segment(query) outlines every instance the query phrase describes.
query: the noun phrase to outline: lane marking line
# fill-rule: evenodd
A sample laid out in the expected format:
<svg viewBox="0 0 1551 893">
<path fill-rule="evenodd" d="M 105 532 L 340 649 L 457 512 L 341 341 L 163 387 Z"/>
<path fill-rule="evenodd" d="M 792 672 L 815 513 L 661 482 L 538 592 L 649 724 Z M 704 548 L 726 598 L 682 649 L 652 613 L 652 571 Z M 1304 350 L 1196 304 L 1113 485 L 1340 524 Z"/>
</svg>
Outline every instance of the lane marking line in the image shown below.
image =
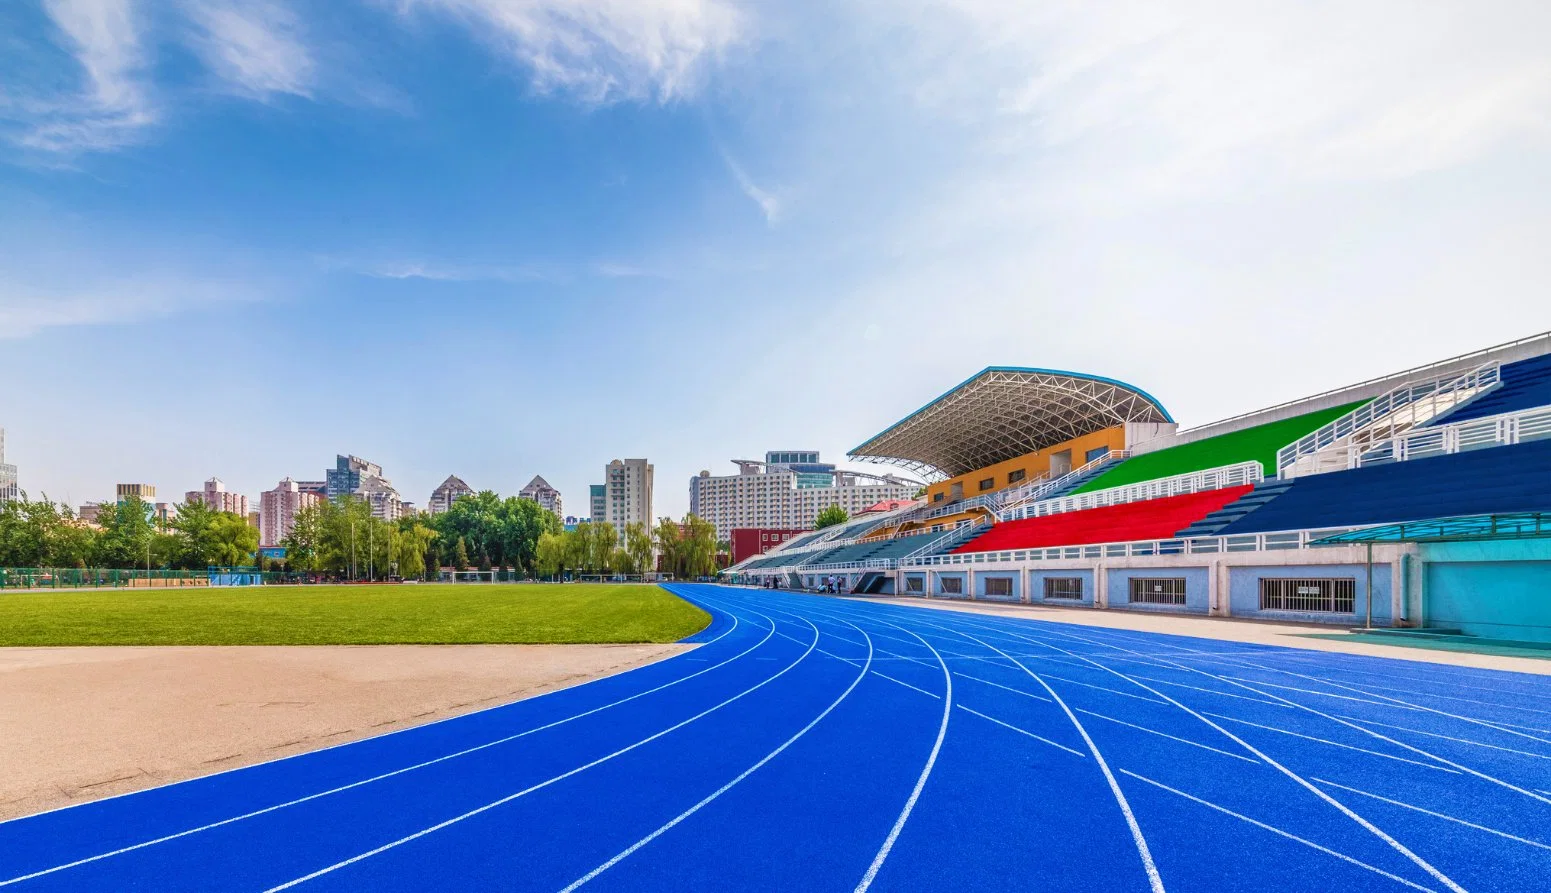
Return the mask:
<svg viewBox="0 0 1551 893">
<path fill-rule="evenodd" d="M 1521 837 L 1451 816 L 1361 790 L 1318 778 L 1311 779 L 1318 783 L 1343 790 L 1393 805 L 1452 822 L 1541 849 L 1551 850 L 1551 845 Z"/>
<path fill-rule="evenodd" d="M 1182 738 L 1082 708 L 1075 708 L 1077 712 L 1082 713 L 1111 722 L 1216 753 L 1221 755 L 1255 764 L 1259 761 L 1190 740 Z"/>
<path fill-rule="evenodd" d="M 1051 699 L 1035 693 L 1029 692 L 1010 686 L 962 673 L 960 670 L 954 672 L 962 678 L 978 682 L 1041 701 L 1048 703 L 1054 703 Z"/>
<path fill-rule="evenodd" d="M 718 663 L 655 687 L 571 716 L 429 760 L 291 800 L 153 839 L 0 881 L 0 888 L 32 879 L 160 844 L 346 791 L 500 745 L 586 717 L 659 691 L 710 672 L 749 654 L 769 640 L 775 632 L 772 621 L 769 629 L 750 624 L 765 631 L 765 636 L 752 646 Z M 731 615 L 735 622 L 722 636 L 729 634 L 737 625 L 737 615 Z"/>
<path fill-rule="evenodd" d="M 776 680 L 804 661 L 813 651 L 820 637 L 819 631 L 814 626 L 814 639 L 805 652 L 790 664 L 758 683 L 702 712 L 607 755 L 519 791 L 370 850 L 267 889 L 264 893 L 277 893 L 364 860 L 485 812 L 544 788 L 643 746 L 730 704 Z"/>
<path fill-rule="evenodd" d="M 872 673 L 879 677 L 936 699 L 941 699 L 940 695 L 895 678 L 877 671 L 873 669 Z"/>
<path fill-rule="evenodd" d="M 1268 755 L 1196 711 L 1174 699 L 1117 670 L 1049 643 L 1044 643 L 1048 648 L 1082 659 L 1167 701 L 1235 742 L 1303 788 L 1316 796 L 1377 837 L 1456 893 L 1467 893 L 1464 889 L 1441 871 L 1393 837 L 1337 800 L 1332 796 Z M 1276 695 L 1259 691 L 1248 686 L 1238 686 L 1268 697 L 1280 698 Z M 1198 670 L 1202 675 L 1222 681 L 1226 680 Z M 1318 713 L 1305 705 L 1297 705 L 1303 709 Z"/>
<path fill-rule="evenodd" d="M 962 710 L 1003 727 L 1074 755 L 1080 758 L 1085 758 L 1086 754 L 996 718 L 972 709 L 960 703 L 956 705 Z"/>
<path fill-rule="evenodd" d="M 1416 766 L 1433 769 L 1451 774 L 1462 774 L 1445 766 L 1417 761 L 1334 741 L 1248 721 L 1241 719 L 1203 711 L 1204 715 L 1227 721 L 1341 748 L 1355 751 Z"/>
<path fill-rule="evenodd" d="M 1551 755 L 1539 754 L 1441 734 L 1354 717 L 1337 715 L 1352 722 L 1407 732 L 1414 734 L 1446 740 L 1468 745 L 1505 752 L 1528 757 L 1545 760 L 1551 760 Z"/>
<path fill-rule="evenodd" d="M 1133 778 L 1245 822 L 1334 857 L 1348 863 L 1365 869 L 1414 889 L 1434 893 L 1431 888 L 1425 887 L 1406 879 L 1265 823 L 1236 812 L 1122 768 L 1121 772 Z"/>
<path fill-rule="evenodd" d="M 562 889 L 561 893 L 572 893 L 681 823 L 740 783 L 762 767 L 770 762 L 814 728 L 849 696 L 870 670 L 872 659 L 872 642 L 867 639 L 868 653 L 866 662 L 848 687 L 817 716 L 796 733 L 743 772 L 675 817 L 588 873 Z"/>
<path fill-rule="evenodd" d="M 942 716 L 937 735 L 925 764 L 906 802 L 886 838 L 855 889 L 853 893 L 865 893 L 873 883 L 896 843 L 917 803 L 922 792 L 936 764 L 949 725 L 953 703 L 952 676 L 946 662 L 933 646 L 912 630 L 890 623 L 902 632 L 908 632 L 937 657 L 945 683 L 945 690 Z"/>
</svg>

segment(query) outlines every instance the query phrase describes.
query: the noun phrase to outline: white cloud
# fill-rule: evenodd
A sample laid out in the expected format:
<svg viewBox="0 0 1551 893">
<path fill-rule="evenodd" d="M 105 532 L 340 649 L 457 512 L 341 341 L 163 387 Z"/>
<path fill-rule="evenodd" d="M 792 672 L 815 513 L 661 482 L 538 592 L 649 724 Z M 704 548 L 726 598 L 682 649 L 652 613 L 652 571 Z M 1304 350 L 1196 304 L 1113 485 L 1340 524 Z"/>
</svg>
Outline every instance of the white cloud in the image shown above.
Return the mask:
<svg viewBox="0 0 1551 893">
<path fill-rule="evenodd" d="M 159 115 L 152 100 L 146 77 L 147 61 L 142 42 L 140 22 L 130 0 L 45 0 L 44 9 L 60 34 L 62 46 L 73 55 L 84 75 L 83 89 L 73 95 L 26 102 L 29 122 L 17 141 L 30 148 L 51 151 L 111 149 L 133 142 L 142 129 L 157 122 Z"/>
<path fill-rule="evenodd" d="M 783 208 L 781 200 L 773 193 L 757 185 L 748 175 L 742 166 L 724 150 L 722 154 L 725 163 L 734 177 L 739 187 L 747 197 L 758 205 L 768 224 L 775 225 L 782 212 Z"/>
<path fill-rule="evenodd" d="M 678 99 L 696 92 L 708 63 L 716 59 L 741 36 L 746 17 L 725 0 L 402 0 L 402 8 L 425 7 L 452 13 L 527 69 L 537 92 L 563 92 L 589 103 Z"/>
<path fill-rule="evenodd" d="M 0 340 L 27 338 L 49 329 L 78 326 L 129 323 L 223 303 L 257 300 L 263 296 L 250 285 L 223 281 L 198 281 L 174 278 L 144 278 L 106 281 L 72 289 L 44 288 L 0 280 Z"/>
<path fill-rule="evenodd" d="M 311 98 L 317 72 L 314 58 L 303 41 L 301 24 L 290 10 L 278 3 L 257 0 L 235 3 L 202 0 L 187 4 L 186 12 L 195 29 L 192 44 L 210 70 L 241 94 L 263 99 L 275 94 L 289 94 Z"/>
</svg>

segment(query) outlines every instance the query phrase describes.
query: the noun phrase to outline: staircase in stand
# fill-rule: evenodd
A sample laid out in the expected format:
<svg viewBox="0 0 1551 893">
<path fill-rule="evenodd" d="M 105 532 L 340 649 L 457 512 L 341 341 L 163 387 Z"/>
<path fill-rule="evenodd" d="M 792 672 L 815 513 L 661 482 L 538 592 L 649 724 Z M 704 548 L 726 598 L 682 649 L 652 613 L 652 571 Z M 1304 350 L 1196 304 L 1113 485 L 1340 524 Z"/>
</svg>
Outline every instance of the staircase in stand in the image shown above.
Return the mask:
<svg viewBox="0 0 1551 893">
<path fill-rule="evenodd" d="M 1270 479 L 1259 482 L 1252 491 L 1229 505 L 1210 513 L 1189 527 L 1177 532 L 1177 538 L 1207 537 L 1215 535 L 1226 526 L 1244 517 L 1279 496 L 1294 484 L 1291 480 Z"/>
</svg>

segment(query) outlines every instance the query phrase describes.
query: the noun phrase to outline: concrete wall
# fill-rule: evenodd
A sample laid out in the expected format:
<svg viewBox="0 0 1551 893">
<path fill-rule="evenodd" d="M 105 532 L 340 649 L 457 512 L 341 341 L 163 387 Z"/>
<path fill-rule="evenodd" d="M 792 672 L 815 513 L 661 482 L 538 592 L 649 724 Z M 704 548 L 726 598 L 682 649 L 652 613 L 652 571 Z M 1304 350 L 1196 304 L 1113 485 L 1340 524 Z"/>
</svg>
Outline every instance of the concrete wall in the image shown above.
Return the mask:
<svg viewBox="0 0 1551 893">
<path fill-rule="evenodd" d="M 1484 543 L 1431 544 L 1420 547 L 1424 565 L 1422 620 L 1425 626 L 1460 629 L 1469 634 L 1492 638 L 1551 643 L 1551 541 L 1541 539 Z"/>
</svg>

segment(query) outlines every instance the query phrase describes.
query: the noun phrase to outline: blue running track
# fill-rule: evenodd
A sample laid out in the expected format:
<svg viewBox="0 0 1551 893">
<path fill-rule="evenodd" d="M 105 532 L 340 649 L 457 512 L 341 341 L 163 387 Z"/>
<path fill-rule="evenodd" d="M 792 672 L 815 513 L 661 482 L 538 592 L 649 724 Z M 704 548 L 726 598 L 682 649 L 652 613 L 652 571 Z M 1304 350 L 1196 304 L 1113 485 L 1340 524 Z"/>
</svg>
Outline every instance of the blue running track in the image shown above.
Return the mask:
<svg viewBox="0 0 1551 893">
<path fill-rule="evenodd" d="M 706 890 L 1461 891 L 1551 891 L 1551 678 L 756 590 L 682 584 L 670 588 L 714 613 L 697 649 L 645 668 L 501 707 L 317 752 L 0 824 L 0 889 L 41 890 Z"/>
</svg>

